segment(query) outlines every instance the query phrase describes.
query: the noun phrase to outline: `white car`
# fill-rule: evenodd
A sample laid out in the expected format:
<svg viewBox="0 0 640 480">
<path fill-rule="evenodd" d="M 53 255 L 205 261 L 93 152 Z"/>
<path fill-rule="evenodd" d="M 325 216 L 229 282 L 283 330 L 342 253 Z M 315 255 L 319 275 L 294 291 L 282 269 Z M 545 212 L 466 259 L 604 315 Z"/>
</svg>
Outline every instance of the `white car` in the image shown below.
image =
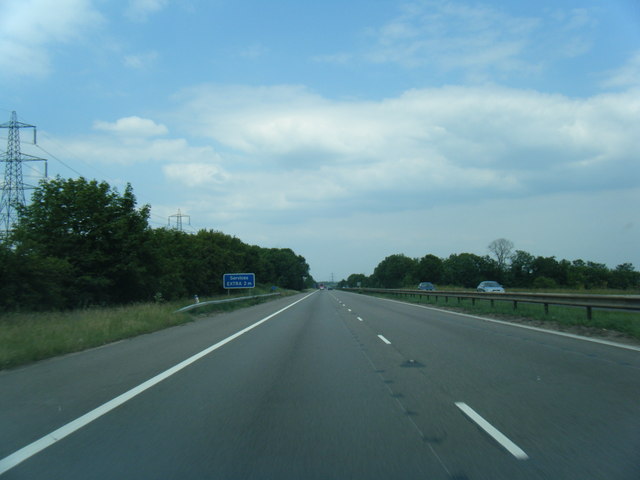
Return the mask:
<svg viewBox="0 0 640 480">
<path fill-rule="evenodd" d="M 497 282 L 493 281 L 482 281 L 477 287 L 477 292 L 493 292 L 504 293 L 505 291 L 502 285 Z"/>
</svg>

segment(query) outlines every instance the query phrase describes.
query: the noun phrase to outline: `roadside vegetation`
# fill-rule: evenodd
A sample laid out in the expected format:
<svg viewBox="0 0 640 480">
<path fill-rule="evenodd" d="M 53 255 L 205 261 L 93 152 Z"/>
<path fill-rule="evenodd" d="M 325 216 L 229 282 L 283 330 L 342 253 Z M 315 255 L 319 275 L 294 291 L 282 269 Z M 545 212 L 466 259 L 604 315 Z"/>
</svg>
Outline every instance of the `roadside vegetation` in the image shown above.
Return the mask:
<svg viewBox="0 0 640 480">
<path fill-rule="evenodd" d="M 221 282 L 224 273 L 253 272 L 264 290 L 255 289 L 253 293 L 269 293 L 274 286 L 281 292 L 303 290 L 315 285 L 305 259 L 288 248 L 265 248 L 246 244 L 237 238 L 218 231 L 206 230 L 191 233 L 169 228 L 152 228 L 149 224 L 150 206 L 138 207 L 130 184 L 122 194 L 104 182 L 57 178 L 44 181 L 34 191 L 31 203 L 18 209 L 19 217 L 10 234 L 0 239 L 0 369 L 65 353 L 73 352 L 192 321 L 194 316 L 246 306 L 254 301 L 224 304 L 179 314 L 174 311 L 192 302 L 196 295 L 203 301 L 226 295 Z M 487 247 L 495 258 L 467 253 L 453 254 L 444 260 L 430 253 L 421 258 L 410 258 L 402 254 L 391 255 L 379 263 L 372 275 L 354 274 L 338 283 L 338 287 L 416 288 L 419 282 L 428 281 L 451 288 L 474 288 L 482 280 L 495 280 L 504 284 L 508 291 L 518 289 L 548 291 L 568 288 L 586 293 L 615 291 L 640 294 L 640 275 L 629 262 L 612 269 L 592 261 L 574 260 L 557 260 L 553 257 L 537 257 L 514 248 L 508 240 L 498 239 Z M 610 328 L 637 336 L 637 321 L 607 319 L 594 313 L 595 328 Z M 579 312 L 574 321 L 551 317 L 552 321 L 585 323 Z M 525 314 L 524 304 L 518 315 Z"/>
<path fill-rule="evenodd" d="M 191 233 L 169 228 L 151 228 L 149 224 L 150 205 L 138 206 L 130 184 L 122 194 L 103 181 L 57 178 L 40 182 L 28 206 L 18 207 L 18 219 L 10 235 L 0 238 L 0 368 L 6 368 L 58 355 L 77 351 L 188 322 L 200 315 L 244 307 L 257 301 L 252 300 L 207 307 L 187 313 L 173 313 L 179 308 L 193 302 L 196 295 L 203 301 L 218 298 L 228 298 L 222 284 L 223 273 L 252 272 L 261 286 L 250 293 L 233 291 L 237 296 L 269 293 L 276 287 L 279 292 L 298 291 L 314 284 L 305 259 L 288 248 L 265 248 L 246 244 L 238 238 L 208 229 Z"/>
<path fill-rule="evenodd" d="M 507 292 L 513 292 L 624 295 L 640 295 L 640 274 L 631 263 L 623 263 L 612 269 L 600 263 L 578 259 L 572 261 L 534 255 L 524 251 L 515 249 L 513 243 L 502 238 L 493 241 L 487 247 L 489 254 L 482 256 L 471 253 L 453 254 L 446 258 L 440 258 L 430 253 L 420 258 L 412 258 L 402 254 L 391 255 L 382 260 L 375 268 L 372 275 L 352 274 L 337 284 L 338 288 L 349 288 L 417 289 L 420 282 L 427 281 L 433 283 L 439 291 L 474 291 L 480 282 L 492 279 L 502 284 Z M 438 307 L 452 308 L 474 314 L 494 316 L 515 321 L 542 324 L 546 327 L 577 330 L 586 335 L 614 336 L 620 334 L 640 340 L 640 315 L 636 312 L 607 311 L 594 309 L 592 318 L 588 319 L 584 309 L 549 305 L 549 314 L 544 312 L 544 306 L 519 302 L 517 310 L 513 310 L 511 302 L 496 302 L 493 308 L 489 302 L 464 300 L 459 305 L 456 300 L 438 297 Z M 421 302 L 428 302 L 425 297 Z M 430 302 L 437 302 L 434 297 Z"/>
<path fill-rule="evenodd" d="M 451 296 L 447 299 L 443 296 L 426 297 L 407 295 L 400 298 L 401 301 L 421 304 L 460 312 L 474 315 L 485 316 L 502 320 L 570 332 L 586 336 L 594 336 L 616 340 L 632 339 L 636 342 L 640 342 L 640 315 L 636 312 L 615 311 L 598 309 L 593 310 L 591 320 L 587 317 L 585 308 L 554 305 L 549 305 L 547 314 L 542 304 L 532 304 L 519 301 L 515 310 L 512 302 L 507 301 L 495 301 L 492 306 L 490 300 L 476 300 L 473 304 L 470 299 L 463 299 L 459 301 Z M 387 298 L 399 298 L 394 295 L 377 293 L 373 295 Z M 610 295 L 617 292 L 607 291 Z M 565 291 L 553 293 L 571 293 Z"/>
<path fill-rule="evenodd" d="M 72 353 L 194 321 L 200 317 L 209 316 L 216 313 L 231 311 L 271 300 L 279 297 L 265 297 L 256 299 L 249 299 L 215 305 L 209 305 L 181 313 L 175 312 L 194 301 L 183 301 L 144 303 L 126 306 L 106 307 L 96 307 L 63 312 L 11 313 L 0 314 L 0 370 L 64 354 Z M 230 296 L 223 295 L 201 298 L 201 302 L 270 293 L 270 289 L 265 287 L 257 287 L 249 292 L 245 290 Z M 296 292 L 288 290 L 279 290 L 280 295 L 289 295 Z"/>
<path fill-rule="evenodd" d="M 416 288 L 419 283 L 424 281 L 433 282 L 440 290 L 444 284 L 454 288 L 474 289 L 481 281 L 492 280 L 502 283 L 508 291 L 520 290 L 549 292 L 559 290 L 564 291 L 568 290 L 586 293 L 615 290 L 619 292 L 632 293 L 640 293 L 640 274 L 631 263 L 623 263 L 612 269 L 603 264 L 579 259 L 571 261 L 533 255 L 527 252 L 517 250 L 508 255 L 506 260 L 499 261 L 489 255 L 481 256 L 471 253 L 453 254 L 443 259 L 431 254 L 418 258 L 412 258 L 402 254 L 391 255 L 382 260 L 375 268 L 372 275 L 352 274 L 338 283 L 338 287 L 407 288 Z"/>
<path fill-rule="evenodd" d="M 62 311 L 100 306 L 106 307 L 158 300 L 169 301 L 223 293 L 222 276 L 226 273 L 254 272 L 257 282 L 288 289 L 300 290 L 314 284 L 305 259 L 288 248 L 265 248 L 246 244 L 237 238 L 217 231 L 205 230 L 189 233 L 169 228 L 151 228 L 149 224 L 150 207 L 146 204 L 138 209 L 132 189 L 129 185 L 122 194 L 104 182 L 90 181 L 83 178 L 66 180 L 59 177 L 41 183 L 34 193 L 30 204 L 19 209 L 19 218 L 9 238 L 0 238 L 0 312 Z"/>
</svg>

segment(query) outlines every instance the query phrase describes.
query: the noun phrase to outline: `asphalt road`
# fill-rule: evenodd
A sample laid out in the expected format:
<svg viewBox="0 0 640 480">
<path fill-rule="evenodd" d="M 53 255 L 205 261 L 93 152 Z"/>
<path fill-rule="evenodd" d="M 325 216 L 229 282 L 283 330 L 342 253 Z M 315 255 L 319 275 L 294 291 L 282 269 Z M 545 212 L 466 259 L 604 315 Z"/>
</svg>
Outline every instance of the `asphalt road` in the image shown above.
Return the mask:
<svg viewBox="0 0 640 480">
<path fill-rule="evenodd" d="M 0 373 L 0 473 L 0 479 L 464 479 L 630 479 L 640 479 L 640 351 L 569 338 L 430 309 L 338 291 L 323 291 L 290 297 L 99 348 Z"/>
</svg>

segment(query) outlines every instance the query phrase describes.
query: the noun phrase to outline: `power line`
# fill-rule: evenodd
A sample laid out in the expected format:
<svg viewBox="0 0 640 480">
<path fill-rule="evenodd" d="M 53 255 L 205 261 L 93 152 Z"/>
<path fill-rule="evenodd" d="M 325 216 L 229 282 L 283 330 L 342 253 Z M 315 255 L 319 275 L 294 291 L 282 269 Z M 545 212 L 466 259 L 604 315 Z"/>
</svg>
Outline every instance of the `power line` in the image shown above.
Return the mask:
<svg viewBox="0 0 640 480">
<path fill-rule="evenodd" d="M 93 165 L 79 158 L 71 152 L 63 145 L 45 132 L 39 132 L 40 136 L 46 138 L 48 142 L 53 143 L 56 147 L 65 151 L 65 155 L 72 158 L 99 173 L 102 178 L 106 178 L 111 184 L 121 183 L 112 179 Z M 193 226 L 189 215 L 184 215 L 178 209 L 178 213 L 169 216 L 169 227 L 171 227 L 171 218 L 175 219 L 177 229 L 182 230 L 187 229 L 192 232 L 196 233 L 201 229 Z M 35 132 L 33 145 L 52 159 L 58 162 L 79 177 L 86 177 L 84 174 L 59 157 L 35 142 Z M 166 217 L 150 212 L 148 222 L 158 226 L 167 227 Z M 151 205 L 150 203 L 142 201 L 139 197 L 140 203 Z M 26 167 L 35 172 L 36 170 L 32 167 Z M 186 223 L 181 220 L 184 218 L 189 220 Z M 25 123 L 20 125 L 28 126 L 32 126 Z M 158 220 L 154 220 L 150 217 L 152 217 Z M 30 157 L 35 159 L 37 157 Z"/>
<path fill-rule="evenodd" d="M 99 173 L 102 178 L 106 178 L 111 184 L 119 183 L 111 178 L 99 169 L 70 152 L 65 146 L 46 133 L 42 133 L 41 136 L 45 137 L 50 142 L 60 149 L 65 150 L 66 155 L 94 170 Z M 41 145 L 35 145 L 41 150 L 77 175 L 85 178 L 86 176 L 55 155 L 46 150 Z M 150 212 L 150 217 L 155 217 L 160 221 L 154 221 L 149 218 L 149 222 L 159 226 L 166 226 L 166 217 Z M 141 204 L 150 204 L 139 199 Z"/>
<path fill-rule="evenodd" d="M 83 175 L 72 167 L 67 164 L 60 159 L 43 148 L 40 145 L 36 145 L 37 149 L 38 148 L 51 157 L 76 174 L 82 177 L 83 177 Z"/>
<path fill-rule="evenodd" d="M 66 163 L 62 160 L 53 154 L 43 148 L 39 145 L 35 146 L 51 157 L 73 172 L 77 175 L 81 177 L 85 177 L 85 175 Z M 151 217 L 155 217 L 162 221 L 156 221 L 149 219 L 149 223 L 152 223 L 156 225 L 166 226 L 165 217 L 150 212 L 149 215 Z M 87 165 L 89 165 L 85 162 L 81 162 Z M 109 180 L 113 183 L 113 180 Z"/>
<path fill-rule="evenodd" d="M 64 150 L 67 157 L 71 157 L 76 161 L 81 163 L 98 173 L 101 177 L 105 178 L 111 182 L 114 183 L 113 179 L 110 179 L 108 175 L 107 175 L 93 164 L 86 161 L 74 154 L 67 148 L 62 144 L 52 137 L 45 132 L 41 132 L 41 136 L 46 138 L 50 142 L 60 149 Z M 81 176 L 84 176 L 68 165 L 56 157 L 55 159 L 71 170 L 75 173 Z"/>
</svg>

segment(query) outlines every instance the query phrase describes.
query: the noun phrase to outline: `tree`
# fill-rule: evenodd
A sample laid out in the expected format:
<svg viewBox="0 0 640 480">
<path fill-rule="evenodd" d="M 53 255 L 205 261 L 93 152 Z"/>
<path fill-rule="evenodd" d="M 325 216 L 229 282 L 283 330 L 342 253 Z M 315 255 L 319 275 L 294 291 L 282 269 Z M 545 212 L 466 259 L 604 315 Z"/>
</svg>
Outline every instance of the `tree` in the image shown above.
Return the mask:
<svg viewBox="0 0 640 480">
<path fill-rule="evenodd" d="M 0 286 L 0 310 L 7 311 L 60 309 L 65 307 L 65 293 L 71 279 L 71 268 L 68 262 L 51 257 L 39 257 L 29 252 L 12 249 L 4 243 L 0 243 Z"/>
<path fill-rule="evenodd" d="M 153 255 L 148 266 L 148 272 L 150 277 L 151 289 L 155 298 L 161 298 L 167 300 L 173 300 L 188 297 L 197 293 L 202 294 L 202 290 L 193 290 L 193 280 L 201 275 L 191 270 L 187 260 L 194 255 L 190 236 L 186 233 L 175 229 L 159 228 L 151 231 L 150 236 L 149 247 Z"/>
<path fill-rule="evenodd" d="M 268 280 L 272 283 L 283 288 L 302 290 L 305 285 L 305 279 L 310 277 L 309 271 L 309 267 L 304 257 L 297 255 L 289 248 L 273 248 L 269 249 L 265 249 L 263 253 L 265 261 L 270 264 L 273 277 Z"/>
<path fill-rule="evenodd" d="M 420 281 L 430 281 L 434 283 L 439 283 L 442 281 L 443 273 L 443 262 L 439 257 L 429 254 L 421 258 L 417 263 L 415 271 L 415 277 Z"/>
<path fill-rule="evenodd" d="M 348 276 L 348 277 L 344 285 L 340 286 L 347 286 L 351 288 L 362 287 L 368 287 L 368 277 L 364 274 L 352 274 Z"/>
<path fill-rule="evenodd" d="M 69 271 L 65 307 L 85 305 L 130 302 L 150 294 L 145 283 L 148 278 L 146 274 L 149 252 L 146 248 L 149 237 L 148 219 L 150 207 L 145 205 L 138 210 L 131 186 L 127 185 L 122 196 L 105 182 L 89 181 L 83 178 L 64 180 L 59 177 L 47 181 L 43 181 L 34 192 L 31 205 L 20 207 L 18 221 L 11 239 L 18 254 L 41 259 L 55 259 Z"/>
<path fill-rule="evenodd" d="M 489 251 L 495 255 L 498 265 L 499 269 L 504 272 L 507 260 L 511 257 L 513 250 L 514 246 L 513 242 L 503 238 L 493 240 L 488 246 Z"/>
<path fill-rule="evenodd" d="M 306 260 L 289 249 L 265 249 L 245 244 L 238 238 L 213 230 L 201 230 L 195 235 L 164 228 L 152 230 L 148 227 L 149 206 L 137 207 L 131 186 L 127 185 L 122 195 L 105 182 L 89 181 L 83 178 L 66 180 L 58 177 L 40 184 L 34 192 L 32 204 L 19 209 L 19 218 L 12 236 L 0 246 L 0 309 L 11 310 L 62 309 L 95 305 L 118 304 L 155 299 L 177 299 L 196 295 L 208 295 L 222 291 L 222 274 L 237 272 L 254 272 L 258 283 L 278 285 L 282 287 L 299 290 L 313 283 Z"/>
<path fill-rule="evenodd" d="M 606 288 L 612 273 L 604 264 L 588 261 L 586 262 L 581 259 L 578 259 L 569 264 L 568 271 L 568 280 L 567 284 L 577 287 L 589 289 L 596 288 Z"/>
<path fill-rule="evenodd" d="M 609 287 L 620 289 L 634 288 L 640 287 L 640 272 L 636 271 L 631 263 L 625 263 L 617 266 L 611 273 Z"/>
<path fill-rule="evenodd" d="M 570 264 L 567 260 L 557 261 L 555 256 L 547 257 L 537 256 L 532 263 L 532 274 L 534 282 L 537 278 L 542 277 L 553 280 L 556 285 L 567 285 L 569 280 L 569 270 Z M 547 285 L 551 284 L 546 280 L 544 281 L 539 281 L 538 284 Z"/>
<path fill-rule="evenodd" d="M 496 280 L 501 281 L 499 269 L 496 262 L 487 256 L 481 257 L 477 255 L 469 253 L 463 253 L 459 254 L 452 254 L 444 262 L 444 276 L 446 284 L 459 285 L 468 288 L 476 287 L 481 281 L 488 280 Z"/>
<path fill-rule="evenodd" d="M 373 276 L 375 284 L 384 288 L 399 288 L 416 282 L 412 274 L 414 272 L 417 261 L 402 254 L 396 254 L 386 257 L 374 270 Z"/>
<path fill-rule="evenodd" d="M 610 273 L 608 268 L 604 264 L 588 261 L 586 267 L 584 271 L 585 275 L 585 286 L 587 289 L 594 288 L 606 288 L 608 285 L 609 275 Z"/>
<path fill-rule="evenodd" d="M 578 259 L 571 262 L 568 273 L 567 284 L 568 285 L 574 288 L 585 288 L 585 275 L 586 263 L 582 259 Z"/>
<path fill-rule="evenodd" d="M 535 257 L 529 253 L 521 250 L 517 250 L 511 257 L 511 263 L 510 268 L 511 276 L 511 280 L 514 286 L 523 287 L 530 287 L 533 281 L 533 265 Z"/>
</svg>

